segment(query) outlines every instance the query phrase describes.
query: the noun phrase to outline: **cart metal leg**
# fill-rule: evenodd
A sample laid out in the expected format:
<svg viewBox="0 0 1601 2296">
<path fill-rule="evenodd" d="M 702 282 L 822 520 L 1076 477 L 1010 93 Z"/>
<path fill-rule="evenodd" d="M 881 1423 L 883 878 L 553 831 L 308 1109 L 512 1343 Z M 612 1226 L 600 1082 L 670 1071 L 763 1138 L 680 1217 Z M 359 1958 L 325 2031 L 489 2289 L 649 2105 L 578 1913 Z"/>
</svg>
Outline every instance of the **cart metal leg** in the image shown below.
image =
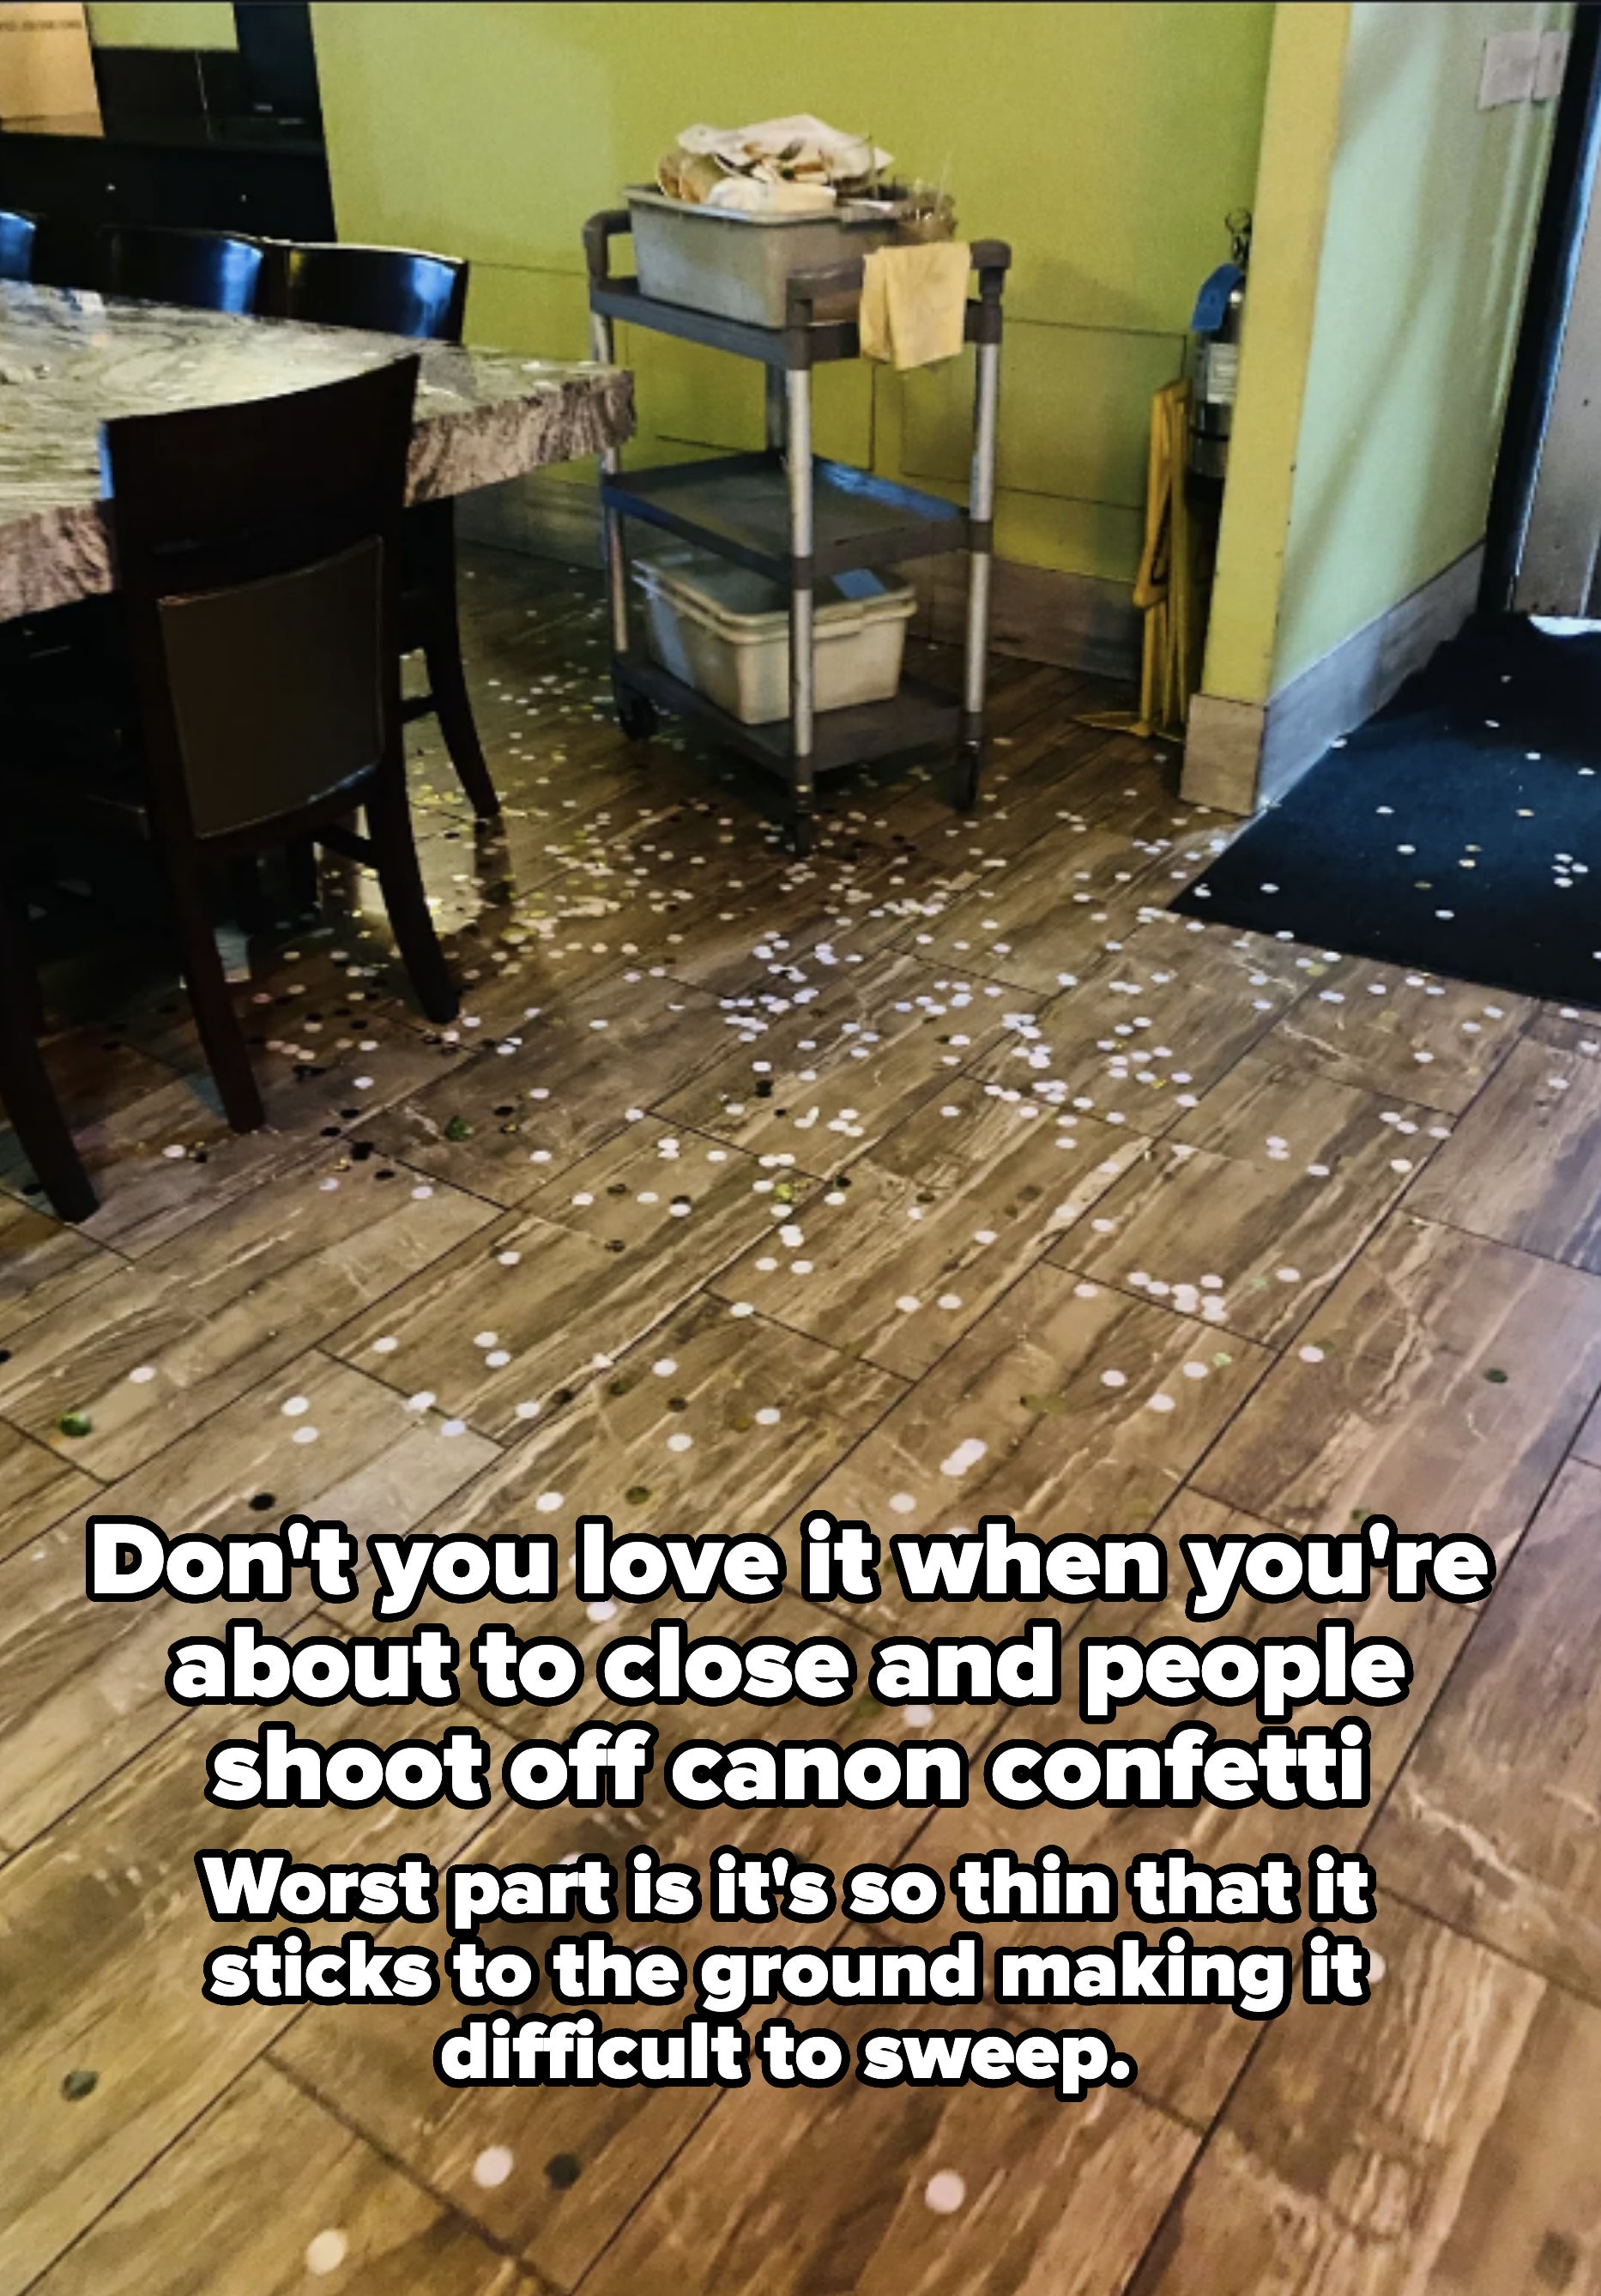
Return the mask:
<svg viewBox="0 0 1601 2296">
<path fill-rule="evenodd" d="M 814 625 L 814 558 L 811 387 L 809 369 L 802 367 L 785 371 L 785 398 L 792 586 L 790 613 L 791 784 L 794 849 L 800 854 L 810 852 L 814 804 L 815 690 Z"/>
<path fill-rule="evenodd" d="M 786 369 L 768 364 L 764 368 L 764 408 L 766 445 L 771 450 L 782 450 L 785 442 L 786 415 Z"/>
<path fill-rule="evenodd" d="M 628 686 L 620 671 L 628 650 L 628 565 L 622 519 L 608 507 L 603 511 L 603 532 L 612 637 L 613 693 L 620 726 L 628 740 L 646 740 L 657 728 L 658 715 L 650 699 Z M 599 364 L 615 365 L 613 328 L 611 319 L 603 314 L 591 313 L 592 355 Z M 613 477 L 620 469 L 620 451 L 615 445 L 603 450 L 600 458 L 602 472 Z"/>
<path fill-rule="evenodd" d="M 969 499 L 970 545 L 963 698 L 963 717 L 956 796 L 957 805 L 965 811 L 976 804 L 984 757 L 984 716 L 992 556 L 996 455 L 998 401 L 999 342 L 981 340 L 976 347 L 975 420 Z"/>
</svg>

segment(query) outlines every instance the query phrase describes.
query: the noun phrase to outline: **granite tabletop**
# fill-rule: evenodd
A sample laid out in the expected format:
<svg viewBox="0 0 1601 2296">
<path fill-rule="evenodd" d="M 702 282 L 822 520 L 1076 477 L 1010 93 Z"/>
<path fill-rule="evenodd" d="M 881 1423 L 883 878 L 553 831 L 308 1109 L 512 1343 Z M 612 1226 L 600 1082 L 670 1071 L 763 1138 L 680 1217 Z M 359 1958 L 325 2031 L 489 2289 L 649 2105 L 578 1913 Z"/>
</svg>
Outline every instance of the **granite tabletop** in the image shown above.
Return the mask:
<svg viewBox="0 0 1601 2296">
<path fill-rule="evenodd" d="M 461 494 L 554 462 L 588 455 L 627 437 L 633 426 L 632 379 L 625 371 L 275 320 L 231 316 L 0 282 L 0 619 L 46 610 L 115 586 L 101 498 L 99 427 L 109 417 L 259 398 L 335 379 L 416 350 L 422 361 L 408 493 L 414 501 Z"/>
</svg>

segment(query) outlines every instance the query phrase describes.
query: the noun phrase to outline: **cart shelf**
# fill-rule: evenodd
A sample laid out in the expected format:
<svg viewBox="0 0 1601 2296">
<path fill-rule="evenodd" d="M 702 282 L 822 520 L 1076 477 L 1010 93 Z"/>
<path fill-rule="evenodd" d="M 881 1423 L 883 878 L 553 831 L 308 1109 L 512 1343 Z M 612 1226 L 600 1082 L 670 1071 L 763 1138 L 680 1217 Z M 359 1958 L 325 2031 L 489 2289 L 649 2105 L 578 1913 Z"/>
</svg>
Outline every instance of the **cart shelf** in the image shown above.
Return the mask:
<svg viewBox="0 0 1601 2296">
<path fill-rule="evenodd" d="M 956 698 L 912 676 L 904 676 L 896 695 L 890 700 L 817 713 L 811 762 L 815 772 L 826 773 L 903 753 L 948 748 L 960 737 L 963 710 Z M 618 684 L 662 710 L 699 723 L 721 741 L 770 771 L 787 777 L 792 756 L 792 728 L 787 719 L 764 725 L 747 725 L 646 657 L 632 651 L 614 662 Z"/>
<path fill-rule="evenodd" d="M 955 750 L 958 807 L 975 803 L 982 762 L 985 672 L 992 549 L 1001 299 L 1011 252 L 1002 242 L 973 242 L 970 251 L 980 292 L 965 305 L 965 338 L 976 346 L 973 449 L 966 507 L 814 455 L 810 376 L 815 365 L 860 355 L 854 311 L 864 275 L 861 261 L 789 276 L 783 328 L 747 324 L 646 297 L 635 279 L 612 275 L 611 248 L 631 231 L 627 210 L 595 215 L 585 227 L 595 357 L 612 364 L 617 321 L 665 333 L 758 362 L 765 368 L 768 451 L 625 472 L 616 447 L 602 454 L 602 491 L 615 690 L 620 723 L 630 738 L 648 738 L 661 709 L 705 726 L 725 744 L 784 778 L 791 791 L 795 849 L 809 851 L 817 775 L 900 753 L 935 748 Z M 630 639 L 627 522 L 648 523 L 784 585 L 790 597 L 790 716 L 773 725 L 749 726 L 643 655 Z M 969 563 L 963 684 L 959 701 L 907 676 L 891 700 L 824 713 L 815 709 L 815 585 L 828 577 L 962 550 Z"/>
<path fill-rule="evenodd" d="M 782 583 L 792 574 L 789 483 L 781 455 L 771 451 L 603 476 L 601 496 L 606 507 L 650 523 Z M 816 457 L 813 462 L 814 524 L 812 570 L 817 579 L 849 570 L 888 567 L 909 559 L 964 549 L 968 544 L 968 520 L 963 509 L 940 497 L 884 480 L 850 466 Z"/>
<path fill-rule="evenodd" d="M 607 277 L 591 289 L 591 312 L 609 321 L 634 324 L 782 369 L 795 363 L 796 348 L 793 330 L 763 327 L 663 302 L 642 294 L 636 279 Z M 805 328 L 805 357 L 810 365 L 851 360 L 860 356 L 857 319 L 814 319 Z M 983 303 L 974 299 L 967 306 L 965 330 L 968 341 L 982 340 L 986 324 Z M 993 242 L 974 248 L 975 266 L 1004 264 L 1006 252 Z"/>
</svg>

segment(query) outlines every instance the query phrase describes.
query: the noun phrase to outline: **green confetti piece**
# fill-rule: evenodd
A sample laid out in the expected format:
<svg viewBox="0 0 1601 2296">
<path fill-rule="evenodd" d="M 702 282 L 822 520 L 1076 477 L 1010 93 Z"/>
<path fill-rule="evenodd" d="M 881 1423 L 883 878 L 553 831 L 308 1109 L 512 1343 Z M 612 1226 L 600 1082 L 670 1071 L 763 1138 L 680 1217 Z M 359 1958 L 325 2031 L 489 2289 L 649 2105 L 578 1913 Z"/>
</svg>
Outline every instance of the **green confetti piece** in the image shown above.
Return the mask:
<svg viewBox="0 0 1601 2296">
<path fill-rule="evenodd" d="M 62 2094 L 68 2101 L 74 2102 L 82 2100 L 91 2095 L 97 2087 L 99 2077 L 95 2070 L 85 2069 L 74 2069 L 67 2073 L 62 2083 Z"/>
<path fill-rule="evenodd" d="M 462 1142 L 472 1136 L 474 1127 L 463 1117 L 456 1115 L 448 1119 L 443 1129 L 443 1137 L 448 1142 Z"/>
<path fill-rule="evenodd" d="M 56 1423 L 59 1433 L 70 1438 L 81 1438 L 92 1433 L 93 1423 L 88 1413 L 74 1409 L 61 1415 Z"/>
<path fill-rule="evenodd" d="M 1490 1383 L 1500 1384 L 1507 1383 L 1509 1375 L 1503 1368 L 1492 1366 L 1486 1369 L 1483 1374 L 1484 1379 Z"/>
</svg>

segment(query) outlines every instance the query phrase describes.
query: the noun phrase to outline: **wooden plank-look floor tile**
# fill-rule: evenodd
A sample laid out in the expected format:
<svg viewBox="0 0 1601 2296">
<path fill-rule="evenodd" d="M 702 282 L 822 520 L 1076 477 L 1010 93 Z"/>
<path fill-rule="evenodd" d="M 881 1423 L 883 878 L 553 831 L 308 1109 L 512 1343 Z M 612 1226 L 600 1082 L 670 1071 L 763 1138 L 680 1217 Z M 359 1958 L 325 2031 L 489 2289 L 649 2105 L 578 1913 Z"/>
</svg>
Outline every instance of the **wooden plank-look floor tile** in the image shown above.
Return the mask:
<svg viewBox="0 0 1601 2296">
<path fill-rule="evenodd" d="M 1096 1204 L 1143 1144 L 1091 1119 L 1061 1133 L 1033 1103 L 1010 1103 L 964 1076 L 907 1119 L 827 1190 L 813 1189 L 784 1224 L 715 1279 L 714 1292 L 912 1379 L 925 1371 L 1089 1205 Z"/>
<path fill-rule="evenodd" d="M 587 2296 L 801 2296 L 825 2290 L 883 2296 L 1119 2296 L 1194 2150 L 1194 2137 L 1128 2093 L 1103 2092 L 1075 2104 L 1023 2087 L 877 2092 L 848 2078 L 835 2087 L 786 2093 L 761 2084 L 719 2102 L 582 2284 Z M 863 2030 L 922 2021 L 900 2011 L 834 2012 L 827 2022 L 854 2044 Z M 988 2021 L 972 2008 L 942 2011 L 940 2024 L 956 2030 Z"/>
<path fill-rule="evenodd" d="M 98 1244 L 80 1228 L 60 1222 L 41 1205 L 0 1192 L 0 1331 L 13 1328 L 35 1311 L 31 1304 L 40 1294 L 57 1302 L 94 1285 L 121 1264 L 120 1256 Z"/>
<path fill-rule="evenodd" d="M 588 1607 L 575 1595 L 568 1561 L 575 1518 L 585 1513 L 609 1516 L 620 1537 L 634 1532 L 678 1538 L 764 1536 L 797 1519 L 807 1492 L 836 1459 L 841 1444 L 866 1431 L 905 1390 L 901 1381 L 759 1316 L 734 1318 L 721 1300 L 697 1297 L 672 1314 L 608 1371 L 590 1380 L 570 1405 L 446 1501 L 419 1529 L 434 1537 L 556 1536 L 562 1569 L 557 1594 L 526 1609 L 494 1597 L 464 1603 L 425 1595 L 417 1615 L 443 1622 L 465 1649 L 480 1624 L 502 1618 L 524 1633 L 560 1634 L 587 1655 L 611 1635 L 645 1630 L 646 1610 L 609 1602 Z"/>
<path fill-rule="evenodd" d="M 687 926 L 656 934 L 645 953 L 675 980 L 720 997 L 752 993 L 784 996 L 798 986 L 826 986 L 829 966 L 874 954 L 899 939 L 912 924 L 940 914 L 975 874 L 975 865 L 954 855 L 928 853 L 871 828 L 859 838 L 823 839 L 805 863 L 790 859 L 719 887 L 717 899 Z"/>
<path fill-rule="evenodd" d="M 1359 959 L 1325 955 L 1306 964 L 1314 988 L 1280 1028 L 1275 1042 L 1284 1057 L 1329 1071 L 1344 1081 L 1451 1113 L 1466 1107 L 1515 1041 L 1533 1010 L 1525 998 Z"/>
<path fill-rule="evenodd" d="M 1252 1343 L 1045 1264 L 1035 1267 L 927 1374 L 818 1488 L 811 1501 L 842 1518 L 865 1519 L 881 1538 L 975 1528 L 984 1514 L 1007 1514 L 1033 1537 L 1125 1535 L 1146 1529 L 1260 1378 L 1271 1357 Z M 904 1601 L 886 1568 L 883 1596 L 859 1615 L 924 1636 L 972 1627 L 971 1604 Z"/>
<path fill-rule="evenodd" d="M 1304 985 L 1285 955 L 1248 938 L 1193 932 L 1175 920 L 1160 917 L 1128 933 L 1106 956 L 1064 979 L 1063 989 L 1000 1046 L 972 1062 L 975 1072 L 1056 1105 L 1088 1111 L 1147 1134 L 1159 1134 L 1176 1122 L 1294 1003 Z"/>
<path fill-rule="evenodd" d="M 349 1317 L 494 1219 L 493 1207 L 374 1157 L 357 1163 L 341 1156 L 282 1175 L 273 1185 L 222 1208 L 210 1218 L 14 1332 L 0 1375 L 0 1414 L 103 1480 L 112 1480 L 156 1453 Z"/>
<path fill-rule="evenodd" d="M 1129 2296 L 1279 2296 L 1290 2289 L 1348 2296 L 1492 2296 L 1550 2289 L 1587 2296 L 1601 2286 L 1601 2167 L 1593 2140 L 1592 2103 L 1601 2074 L 1601 2013 L 1404 1906 L 1383 1906 L 1363 1937 L 1386 1965 L 1365 2009 L 1298 2005 L 1271 2028 L 1141 2268 L 1129 2283 Z"/>
<path fill-rule="evenodd" d="M 198 1997 L 206 1952 L 251 1931 L 215 1928 L 196 1886 L 193 1857 L 201 1849 L 291 1848 L 302 1863 L 347 1858 L 356 1839 L 364 1856 L 381 1861 L 409 1849 L 439 1858 L 467 1841 L 483 1818 L 441 1801 L 431 1808 L 247 1811 L 209 1805 L 201 1796 L 207 1750 L 233 1727 L 253 1736 L 261 1710 L 215 1708 L 192 1715 L 0 1872 L 0 1981 L 7 2004 L 7 2046 L 0 2069 L 0 2290 L 11 2296 L 59 2254 L 284 2027 L 295 2012 L 281 2004 L 207 2005 Z M 382 1746 L 415 1734 L 415 1717 L 402 1708 L 366 1710 L 359 1734 Z M 272 1710 L 303 1737 L 333 1739 L 326 1710 L 290 1701 Z M 331 1942 L 349 1924 L 306 1922 L 308 1936 Z M 348 2006 L 341 2013 L 357 2022 L 374 2013 Z M 69 2075 L 95 2076 L 88 2093 Z"/>
<path fill-rule="evenodd" d="M 1214 1869 L 1282 1853 L 1302 1866 L 1318 1847 L 1357 1851 L 1479 1616 L 1473 1607 L 1394 1603 L 1376 1588 L 1367 1601 L 1317 1602 L 1306 1596 L 1272 1603 L 1242 1594 L 1219 1620 L 1188 1621 L 1184 1608 L 1190 1584 L 1179 1547 L 1186 1538 L 1219 1541 L 1270 1536 L 1272 1527 L 1184 1489 L 1153 1527 L 1169 1554 L 1168 1595 L 1161 1601 L 1030 1605 L 1035 1614 L 1056 1617 L 1062 1629 L 1063 1698 L 1057 1708 L 1031 1704 L 1002 1713 L 996 1737 L 1050 1744 L 1063 1738 L 1104 1746 L 1130 1740 L 1160 1740 L 1178 1723 L 1203 1722 L 1222 1740 L 1252 1742 L 1260 1726 L 1252 1704 L 1227 1706 L 1203 1698 L 1177 1710 L 1147 1699 L 1132 1702 L 1107 1723 L 1083 1722 L 1079 1710 L 1081 1644 L 1086 1637 L 1112 1636 L 1137 1641 L 1315 1637 L 1322 1621 L 1346 1620 L 1357 1636 L 1391 1636 L 1408 1650 L 1414 1670 L 1404 1699 L 1359 1709 L 1370 1729 L 1368 1806 L 1277 1808 L 1264 1801 L 1229 1808 L 1199 1800 L 1194 1808 L 1056 1807 L 1047 1801 L 1032 1809 L 936 1810 L 918 1838 L 915 1854 L 944 1878 L 975 1846 L 1003 1845 L 1022 1860 L 1054 1846 L 1079 1866 L 1104 1865 L 1119 1886 L 1119 1915 L 1109 1923 L 1018 1916 L 993 1921 L 982 1931 L 989 1949 L 1111 1948 L 1120 1931 L 1141 1929 L 1153 1942 L 1177 1923 L 1204 1950 L 1297 1952 L 1310 1920 L 1212 1922 L 1177 1906 L 1170 1921 L 1140 1917 L 1126 1878 L 1135 1859 L 1180 1849 Z M 1137 2061 L 1139 2095 L 1203 2129 L 1211 2122 L 1261 2035 L 1262 2023 L 1226 2005 L 1134 2002 L 1097 2006 L 1095 2013 L 1117 2046 Z M 1334 1727 L 1357 1709 L 1311 1702 L 1294 1710 L 1293 1727 Z M 877 1926 L 900 1945 L 927 1942 L 929 1929 L 890 1921 Z M 953 1904 L 930 1926 L 940 1938 L 961 1925 Z M 1381 1856 L 1380 1890 L 1395 1879 Z M 1012 2008 L 997 2010 L 998 2021 L 1020 2015 Z"/>
<path fill-rule="evenodd" d="M 440 2087 L 431 2070 L 432 2042 L 466 2013 L 448 1997 L 365 2022 L 336 2012 L 305 2015 L 274 2045 L 273 2061 L 372 2137 L 377 2145 L 564 2291 L 599 2270 L 595 2259 L 719 2095 L 716 2087 L 612 2085 Z M 638 1809 L 505 1809 L 472 1842 L 473 1861 L 506 1866 L 600 1853 L 618 1866 L 638 1842 L 705 1873 L 716 1849 L 787 1852 L 843 1873 L 860 1861 L 891 1859 L 909 1847 L 923 1813 L 896 1807 L 686 1808 L 668 1795 L 661 1774 L 669 1749 L 689 1741 L 728 1746 L 752 1739 L 828 1739 L 842 1733 L 902 1745 L 934 1734 L 974 1751 L 991 1722 L 979 1707 L 947 1717 L 937 1734 L 918 1718 L 875 1711 L 870 1726 L 852 1708 L 733 1703 L 650 1709 L 661 1736 Z M 836 1915 L 805 1923 L 786 1915 L 762 1923 L 719 1918 L 708 1906 L 678 1922 L 617 1919 L 603 1926 L 617 1944 L 675 1951 L 690 1972 L 702 1951 L 738 1947 L 821 1945 L 843 1925 Z M 695 1621 L 696 1630 L 743 1639 L 835 1633 L 854 1643 L 854 1631 L 789 1596 L 758 1606 L 719 1601 Z M 571 1918 L 486 1919 L 477 1931 L 485 1947 L 544 1955 L 555 1939 L 587 1926 Z M 681 2002 L 595 2003 L 605 2024 L 675 2030 L 695 2003 L 693 1983 Z M 489 2145 L 508 2149 L 521 2172 L 491 2186 L 474 2177 L 473 2164 Z M 504 1710 L 501 1726 L 516 1736 L 546 1734 L 546 1718 L 537 1707 Z M 587 1710 L 605 1721 L 642 1719 L 643 1710 L 606 1702 Z M 443 1931 L 407 1929 L 407 1941 L 437 1946 Z M 552 2014 L 554 1994 L 542 1983 L 533 2011 Z"/>
<path fill-rule="evenodd" d="M 249 980 L 234 986 L 234 1000 L 272 1128 L 283 1134 L 313 1136 L 323 1124 L 375 1110 L 423 1085 L 461 1059 L 461 1031 L 436 1031 L 423 1015 L 392 953 L 387 922 L 336 916 L 308 927 L 288 949 L 267 946 Z M 214 1094 L 190 1008 L 183 998 L 159 990 L 133 1011 L 129 1038 L 174 1070 L 208 1103 Z"/>
<path fill-rule="evenodd" d="M 1601 1607 L 1593 1561 L 1601 1504 L 1601 1469 L 1574 1463 L 1564 1470 L 1531 1526 L 1382 1816 L 1371 1851 L 1384 1882 L 1451 1923 L 1577 1991 L 1601 2008 L 1601 1847 L 1596 1816 L 1601 1789 L 1601 1707 L 1595 1667 Z"/>
<path fill-rule="evenodd" d="M 719 1054 L 722 1046 L 711 1001 L 664 978 L 651 979 L 631 965 L 562 1000 L 558 1011 L 521 1016 L 499 1041 L 508 1048 L 504 1056 L 489 1051 L 464 1075 L 448 1077 L 365 1128 L 373 1141 L 419 1169 L 510 1206 L 522 1203 L 551 1178 L 626 1128 L 628 1110 L 647 1108 Z M 539 1007 L 540 985 L 532 981 L 517 994 L 529 1006 Z"/>
<path fill-rule="evenodd" d="M 662 1116 L 763 1155 L 790 1160 L 804 1171 L 828 1177 L 920 1106 L 992 1038 L 999 1025 L 999 991 L 956 988 L 909 957 L 889 955 L 840 971 L 816 1000 L 767 1021 L 758 1011 L 738 1033 L 745 1039 L 686 1086 L 655 1104 Z"/>
<path fill-rule="evenodd" d="M 270 1528 L 293 1511 L 347 1521 L 357 1536 L 405 1532 L 497 1456 L 494 1447 L 471 1432 L 447 1439 L 439 1415 L 414 1414 L 388 1389 L 327 1358 L 308 1355 L 99 1496 L 97 1512 L 154 1522 L 170 1537 Z M 156 1595 L 141 1601 L 90 1604 L 85 1598 L 84 1513 L 77 1509 L 51 1533 L 16 1550 L 0 1568 L 0 1843 L 20 1844 L 159 1735 L 174 1719 L 163 1690 L 168 1645 L 178 1634 L 218 1631 L 230 1609 Z M 311 1608 L 308 1595 L 260 1609 L 265 1631 L 280 1631 Z"/>
<path fill-rule="evenodd" d="M 1273 1062 L 1271 1037 L 1187 1111 L 1170 1136 L 1136 1165 L 1052 1250 L 1052 1259 L 1163 1299 L 1181 1285 L 1180 1304 L 1252 1338 L 1279 1345 L 1304 1322 L 1427 1160 L 1433 1129 L 1447 1130 L 1432 1111 L 1400 1108 L 1327 1078 L 1280 1068 Z"/>
<path fill-rule="evenodd" d="M 525 1213 L 509 1217 L 439 1261 L 333 1336 L 332 1351 L 403 1390 L 436 1396 L 443 1408 L 497 1436 L 516 1436 L 629 1349 L 783 1212 L 771 1182 L 749 1156 L 646 1119 L 624 1129 L 539 1191 Z"/>
<path fill-rule="evenodd" d="M 1595 1273 L 1601 1272 L 1601 1059 L 1527 1040 L 1515 1046 L 1457 1127 L 1455 1138 L 1410 1192 L 1409 1210 Z"/>
<path fill-rule="evenodd" d="M 272 1185 L 278 1175 L 322 1148 L 316 1126 L 284 1134 L 270 1126 L 247 1135 L 233 1134 L 197 1078 L 168 1076 L 162 1084 L 131 1103 L 74 1126 L 76 1144 L 100 1200 L 100 1209 L 83 1226 L 82 1234 L 129 1257 L 145 1253 L 242 1196 Z"/>
<path fill-rule="evenodd" d="M 0 1559 L 58 1521 L 71 1508 L 92 1509 L 103 1487 L 93 1478 L 12 1427 L 0 1425 Z"/>
<path fill-rule="evenodd" d="M 1522 1530 L 1601 1383 L 1601 1280 L 1407 1215 L 1396 1214 L 1324 1302 L 1238 1423 L 1230 1427 L 1195 1477 L 1199 1488 L 1295 1532 L 1341 1531 L 1367 1513 L 1386 1513 L 1408 1534 L 1474 1532 L 1503 1555 Z"/>
<path fill-rule="evenodd" d="M 1108 936 L 1114 939 L 1132 929 L 1140 906 L 1159 897 L 1153 890 L 1163 857 L 1116 830 L 1060 824 L 1061 835 L 1030 847 L 1021 860 L 996 874 L 995 882 L 961 898 L 939 922 L 911 931 L 903 944 L 928 964 L 976 974 L 1038 995 L 1052 995 L 1061 984 L 1063 972 L 1083 970 L 1101 953 Z"/>
<path fill-rule="evenodd" d="M 37 2296 L 144 2296 L 158 2284 L 166 2296 L 301 2296 L 309 2281 L 325 2279 L 344 2296 L 391 2296 L 406 2288 L 432 2296 L 537 2296 L 535 2284 L 457 2216 L 383 2161 L 372 2147 L 267 2066 L 249 2070 L 33 2284 Z"/>
</svg>

